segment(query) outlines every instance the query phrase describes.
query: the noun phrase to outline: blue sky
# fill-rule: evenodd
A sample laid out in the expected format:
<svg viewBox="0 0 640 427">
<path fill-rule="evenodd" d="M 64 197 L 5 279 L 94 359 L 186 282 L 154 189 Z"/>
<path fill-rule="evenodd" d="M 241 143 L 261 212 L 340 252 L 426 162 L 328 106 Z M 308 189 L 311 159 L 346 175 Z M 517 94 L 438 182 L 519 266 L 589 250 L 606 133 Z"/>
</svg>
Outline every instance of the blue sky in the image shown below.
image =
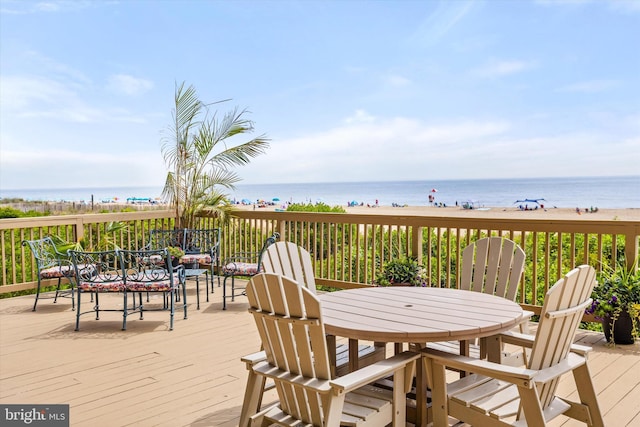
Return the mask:
<svg viewBox="0 0 640 427">
<path fill-rule="evenodd" d="M 193 85 L 204 102 L 232 99 L 216 108 L 221 114 L 236 107 L 246 108 L 255 124 L 255 135 L 265 134 L 272 140 L 269 152 L 238 170 L 245 184 L 262 183 L 367 181 L 627 175 L 640 174 L 640 0 L 462 1 L 45 1 L 0 0 L 0 186 L 5 189 L 136 186 L 162 186 L 167 172 L 160 153 L 162 135 L 170 123 L 176 81 Z"/>
</svg>

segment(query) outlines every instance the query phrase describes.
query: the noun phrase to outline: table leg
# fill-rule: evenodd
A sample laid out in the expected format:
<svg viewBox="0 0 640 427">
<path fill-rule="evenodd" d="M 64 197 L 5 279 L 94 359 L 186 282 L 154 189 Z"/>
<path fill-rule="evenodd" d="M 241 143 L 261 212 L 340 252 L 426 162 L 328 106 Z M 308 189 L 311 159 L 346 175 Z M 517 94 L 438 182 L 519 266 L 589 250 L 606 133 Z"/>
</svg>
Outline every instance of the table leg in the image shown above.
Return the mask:
<svg viewBox="0 0 640 427">
<path fill-rule="evenodd" d="M 500 363 L 502 355 L 502 341 L 500 336 L 493 336 L 489 337 L 481 338 L 480 343 L 481 349 L 481 356 L 486 355 L 487 360 L 493 362 Z"/>
<path fill-rule="evenodd" d="M 196 292 L 197 306 L 197 310 L 201 309 L 200 308 L 199 288 L 199 277 L 197 274 L 195 278 L 196 282 Z"/>
<path fill-rule="evenodd" d="M 329 361 L 331 369 L 331 377 L 336 379 L 336 365 L 337 361 L 336 350 L 337 346 L 336 345 L 336 337 L 333 335 L 326 335 L 326 338 L 329 356 Z"/>
<path fill-rule="evenodd" d="M 460 348 L 460 355 L 469 357 L 470 348 L 470 344 L 469 340 L 464 340 L 459 342 Z M 462 371 L 460 373 L 460 378 L 466 377 L 467 373 L 468 372 Z"/>
<path fill-rule="evenodd" d="M 404 348 L 404 347 L 403 343 L 394 343 L 394 354 L 399 354 L 403 352 Z"/>
<path fill-rule="evenodd" d="M 349 339 L 348 348 L 349 346 L 349 368 L 350 372 L 354 372 L 354 371 L 358 370 L 358 358 L 359 348 L 357 339 Z"/>
<path fill-rule="evenodd" d="M 209 273 L 207 270 L 205 273 L 206 297 L 206 301 L 209 302 Z M 213 276 L 211 282 L 213 289 Z"/>
</svg>

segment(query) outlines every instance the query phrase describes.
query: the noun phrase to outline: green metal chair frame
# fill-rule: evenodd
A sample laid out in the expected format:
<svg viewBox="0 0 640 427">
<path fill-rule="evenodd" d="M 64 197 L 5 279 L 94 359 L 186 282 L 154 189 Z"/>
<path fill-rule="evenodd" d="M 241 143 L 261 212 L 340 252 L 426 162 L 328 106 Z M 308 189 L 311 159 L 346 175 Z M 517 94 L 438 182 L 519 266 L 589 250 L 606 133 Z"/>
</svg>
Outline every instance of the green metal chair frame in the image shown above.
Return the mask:
<svg viewBox="0 0 640 427">
<path fill-rule="evenodd" d="M 207 269 L 205 280 L 207 291 L 207 301 L 208 299 L 208 292 L 209 274 L 211 277 L 211 292 L 214 292 L 213 282 L 213 278 L 220 269 L 220 251 L 221 229 L 217 228 L 205 229 L 175 229 L 171 230 L 155 229 L 150 231 L 150 239 L 144 249 L 159 249 L 166 248 L 170 246 L 178 247 L 184 251 L 185 255 L 183 259 L 186 268 L 189 264 L 196 263 L 206 265 Z M 210 262 L 199 262 L 200 256 L 206 256 L 210 258 Z M 218 274 L 218 286 L 220 286 L 220 278 Z"/>
<path fill-rule="evenodd" d="M 74 287 L 74 271 L 73 266 L 68 256 L 59 252 L 56 247 L 52 237 L 45 237 L 41 239 L 31 240 L 23 240 L 22 246 L 29 246 L 35 260 L 37 268 L 37 287 L 35 299 L 32 311 L 36 311 L 37 304 L 40 298 L 47 299 L 53 299 L 56 304 L 58 297 L 72 298 L 72 310 L 75 310 Z M 42 284 L 43 279 L 57 279 L 56 291 L 54 296 L 41 296 Z M 66 279 L 69 284 L 69 289 L 61 289 L 62 284 L 62 279 Z"/>
<path fill-rule="evenodd" d="M 135 311 L 135 307 L 128 309 L 127 302 L 127 294 L 124 280 L 124 276 L 117 250 L 97 251 L 93 252 L 70 250 L 69 252 L 74 268 L 77 287 L 77 306 L 75 331 L 79 331 L 80 316 L 90 313 L 95 313 L 95 319 L 100 320 L 100 312 L 123 312 L 123 323 L 122 330 L 126 330 L 126 317 L 129 312 Z M 108 308 L 101 308 L 100 303 L 100 293 L 123 293 L 123 304 L 122 309 Z M 82 295 L 86 293 L 90 294 L 94 303 L 90 310 L 82 311 Z"/>
<path fill-rule="evenodd" d="M 144 312 L 153 310 L 145 307 L 142 296 L 143 293 L 162 293 L 164 297 L 162 310 L 170 309 L 170 322 L 169 331 L 174 329 L 175 302 L 180 300 L 179 292 L 182 288 L 182 306 L 184 313 L 184 319 L 187 319 L 187 298 L 185 282 L 185 269 L 183 265 L 172 267 L 170 257 L 167 248 L 151 250 L 119 250 L 118 252 L 125 282 L 126 292 L 137 293 L 140 298 L 136 307 L 134 295 L 134 311 L 140 313 L 140 320 L 144 320 Z"/>
<path fill-rule="evenodd" d="M 245 295 L 245 287 L 238 288 L 238 292 L 236 292 L 235 279 L 236 276 L 245 277 L 251 277 L 263 271 L 262 265 L 263 255 L 268 247 L 277 241 L 280 236 L 278 232 L 274 232 L 270 237 L 266 239 L 260 251 L 256 252 L 240 252 L 233 255 L 222 263 L 221 272 L 224 277 L 223 282 L 223 310 L 226 310 L 226 302 L 229 297 L 233 302 L 236 296 Z M 231 294 L 227 296 L 226 283 L 229 276 L 231 279 Z"/>
<path fill-rule="evenodd" d="M 170 310 L 170 323 L 169 330 L 173 330 L 174 321 L 175 303 L 180 287 L 182 287 L 183 297 L 184 318 L 187 319 L 187 307 L 184 266 L 172 267 L 167 248 L 154 250 L 113 250 L 93 252 L 75 251 L 69 251 L 71 256 L 77 281 L 78 309 L 76 315 L 76 331 L 79 331 L 80 316 L 89 313 L 95 313 L 96 320 L 100 320 L 100 312 L 122 312 L 123 318 L 122 330 L 126 330 L 128 315 L 135 313 L 140 313 L 140 319 L 143 320 L 145 311 L 152 311 L 145 307 L 142 298 L 142 293 L 163 292 L 163 305 L 160 310 Z M 123 293 L 123 303 L 122 308 L 100 308 L 100 293 Z M 82 296 L 85 292 L 95 296 L 95 303 L 91 310 L 81 311 Z M 134 294 L 131 306 L 128 305 L 128 293 Z M 139 302 L 136 306 L 135 296 L 136 292 L 139 296 Z"/>
</svg>

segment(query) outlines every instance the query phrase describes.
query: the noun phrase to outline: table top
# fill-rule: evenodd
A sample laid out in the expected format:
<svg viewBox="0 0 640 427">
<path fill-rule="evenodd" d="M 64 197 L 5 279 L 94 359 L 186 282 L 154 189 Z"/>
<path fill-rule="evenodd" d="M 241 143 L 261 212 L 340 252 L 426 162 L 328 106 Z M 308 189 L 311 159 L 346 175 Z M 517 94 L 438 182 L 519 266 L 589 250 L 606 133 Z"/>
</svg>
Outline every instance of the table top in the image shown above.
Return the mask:
<svg viewBox="0 0 640 427">
<path fill-rule="evenodd" d="M 372 287 L 338 291 L 319 295 L 327 334 L 362 340 L 386 342 L 404 342 L 417 343 L 434 341 L 467 340 L 489 336 L 508 330 L 517 325 L 523 317 L 523 309 L 517 304 L 504 298 L 477 292 L 453 289 L 421 287 Z"/>
</svg>

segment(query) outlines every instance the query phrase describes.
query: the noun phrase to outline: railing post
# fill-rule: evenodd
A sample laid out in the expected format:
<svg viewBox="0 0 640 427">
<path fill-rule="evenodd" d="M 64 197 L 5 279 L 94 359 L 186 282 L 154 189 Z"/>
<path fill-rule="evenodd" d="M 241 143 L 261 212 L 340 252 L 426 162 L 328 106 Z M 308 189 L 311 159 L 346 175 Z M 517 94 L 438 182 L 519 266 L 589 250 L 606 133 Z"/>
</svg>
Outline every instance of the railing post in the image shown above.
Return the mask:
<svg viewBox="0 0 640 427">
<path fill-rule="evenodd" d="M 76 218 L 75 225 L 75 231 L 76 243 L 80 242 L 84 237 L 84 221 L 82 216 L 78 215 Z"/>
<path fill-rule="evenodd" d="M 633 267 L 639 252 L 639 246 L 640 236 L 636 235 L 638 232 L 632 232 L 628 231 L 630 232 L 625 233 L 625 254 L 627 270 L 630 271 L 632 267 Z M 640 269 L 640 266 L 636 264 L 635 267 Z"/>
<path fill-rule="evenodd" d="M 275 228 L 278 232 L 282 240 L 286 240 L 285 230 L 286 226 L 286 221 L 284 221 L 276 220 L 275 227 Z"/>
<path fill-rule="evenodd" d="M 423 227 L 419 226 L 411 226 L 412 244 L 412 254 L 415 259 L 420 263 L 422 262 L 422 231 Z"/>
</svg>

